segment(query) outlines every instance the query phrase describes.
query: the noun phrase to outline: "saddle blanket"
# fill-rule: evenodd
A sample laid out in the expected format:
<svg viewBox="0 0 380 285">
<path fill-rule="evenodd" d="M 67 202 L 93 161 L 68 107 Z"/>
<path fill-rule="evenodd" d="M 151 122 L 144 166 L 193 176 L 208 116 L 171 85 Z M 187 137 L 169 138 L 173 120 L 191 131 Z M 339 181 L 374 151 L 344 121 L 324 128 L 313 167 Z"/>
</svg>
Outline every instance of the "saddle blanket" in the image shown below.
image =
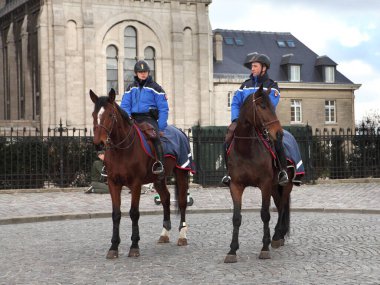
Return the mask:
<svg viewBox="0 0 380 285">
<path fill-rule="evenodd" d="M 168 125 L 163 132 L 164 136 L 160 138 L 162 145 L 165 157 L 173 157 L 176 161 L 176 167 L 182 169 L 190 171 L 191 173 L 195 173 L 195 164 L 194 164 L 191 152 L 190 145 L 188 138 L 184 132 L 177 128 L 171 125 Z M 149 156 L 153 157 L 152 151 L 140 129 L 135 125 L 139 135 L 141 143 L 145 151 Z"/>
<path fill-rule="evenodd" d="M 295 175 L 300 176 L 305 174 L 305 171 L 300 152 L 298 145 L 293 135 L 289 132 L 285 130 L 283 130 L 284 135 L 283 138 L 283 142 L 285 150 L 286 157 L 290 159 L 294 164 L 295 170 Z"/>
<path fill-rule="evenodd" d="M 285 151 L 285 154 L 289 163 L 288 167 L 294 167 L 294 175 L 291 179 L 295 182 L 299 182 L 301 178 L 305 175 L 305 171 L 297 141 L 296 141 L 294 137 L 289 131 L 283 130 L 284 135 L 283 138 L 283 143 Z M 273 158 L 277 157 L 276 156 L 275 151 L 268 143 L 264 138 L 260 132 L 259 136 L 266 147 L 270 152 Z M 227 155 L 229 155 L 234 142 L 233 140 L 227 150 Z"/>
</svg>

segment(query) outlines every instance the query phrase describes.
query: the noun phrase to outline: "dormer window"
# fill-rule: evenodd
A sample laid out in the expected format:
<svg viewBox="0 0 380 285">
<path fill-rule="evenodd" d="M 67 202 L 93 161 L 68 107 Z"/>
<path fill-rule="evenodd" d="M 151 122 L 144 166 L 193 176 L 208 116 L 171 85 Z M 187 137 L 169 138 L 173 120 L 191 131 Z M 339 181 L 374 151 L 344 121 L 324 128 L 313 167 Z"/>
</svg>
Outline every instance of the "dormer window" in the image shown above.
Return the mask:
<svg viewBox="0 0 380 285">
<path fill-rule="evenodd" d="M 289 81 L 292 82 L 300 82 L 301 80 L 301 66 L 299 65 L 289 65 Z"/>
<path fill-rule="evenodd" d="M 316 62 L 315 65 L 322 78 L 323 82 L 328 83 L 335 83 L 335 74 L 336 66 L 337 64 L 328 57 L 325 54 L 324 56 L 320 56 L 316 58 Z"/>
<path fill-rule="evenodd" d="M 335 81 L 335 67 L 333 66 L 325 66 L 324 69 L 324 82 L 327 83 L 334 83 Z"/>
<path fill-rule="evenodd" d="M 298 58 L 292 53 L 281 56 L 282 57 L 281 62 L 280 64 L 285 72 L 286 72 L 288 79 L 291 82 L 300 82 L 301 80 L 301 69 L 302 61 Z"/>
</svg>

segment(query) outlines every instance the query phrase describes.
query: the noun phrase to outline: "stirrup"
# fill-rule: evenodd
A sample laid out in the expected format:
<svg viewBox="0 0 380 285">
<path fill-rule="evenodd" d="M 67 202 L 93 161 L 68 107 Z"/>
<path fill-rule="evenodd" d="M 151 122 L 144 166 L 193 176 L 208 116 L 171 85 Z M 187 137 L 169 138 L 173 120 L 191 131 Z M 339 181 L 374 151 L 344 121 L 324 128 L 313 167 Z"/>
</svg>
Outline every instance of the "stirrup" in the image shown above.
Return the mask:
<svg viewBox="0 0 380 285">
<path fill-rule="evenodd" d="M 152 166 L 152 170 L 153 174 L 162 174 L 164 173 L 164 169 L 163 165 L 161 161 L 156 161 Z M 157 165 L 158 163 L 158 167 Z"/>
<path fill-rule="evenodd" d="M 231 177 L 229 175 L 225 175 L 222 179 L 221 181 L 224 185 L 228 186 L 230 185 Z"/>
<path fill-rule="evenodd" d="M 284 170 L 283 170 L 279 172 L 278 177 L 278 182 L 280 186 L 284 186 L 288 184 L 289 180 L 287 172 Z"/>
</svg>

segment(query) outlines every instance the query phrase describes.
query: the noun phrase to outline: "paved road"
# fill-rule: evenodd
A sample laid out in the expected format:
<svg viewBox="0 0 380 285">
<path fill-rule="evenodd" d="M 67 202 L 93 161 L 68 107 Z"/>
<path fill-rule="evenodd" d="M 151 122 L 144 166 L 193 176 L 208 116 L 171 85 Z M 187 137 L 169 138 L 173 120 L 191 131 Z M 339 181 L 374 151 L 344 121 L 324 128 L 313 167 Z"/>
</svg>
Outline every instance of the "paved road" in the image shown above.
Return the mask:
<svg viewBox="0 0 380 285">
<path fill-rule="evenodd" d="M 153 193 L 144 194 L 141 199 L 140 242 L 141 257 L 128 259 L 127 254 L 130 244 L 131 223 L 128 216 L 122 217 L 120 255 L 118 260 L 106 260 L 105 255 L 110 245 L 112 226 L 110 215 L 110 199 L 108 195 L 83 194 L 81 189 L 54 192 L 33 193 L 18 191 L 4 191 L 0 196 L 0 284 L 290 284 L 380 284 L 380 183 L 334 184 L 305 185 L 295 189 L 292 195 L 292 232 L 284 247 L 272 251 L 272 260 L 261 260 L 257 258 L 261 246 L 262 224 L 258 210 L 260 206 L 260 192 L 254 188 L 247 189 L 244 195 L 243 223 L 240 232 L 240 245 L 237 264 L 224 264 L 223 259 L 228 251 L 231 238 L 232 225 L 231 200 L 227 188 L 191 188 L 191 194 L 196 202 L 189 209 L 188 222 L 190 226 L 188 234 L 189 246 L 180 248 L 176 246 L 178 217 L 172 216 L 171 243 L 163 245 L 156 244 L 162 225 L 162 208 L 153 203 Z M 123 194 L 123 210 L 126 215 L 129 209 L 129 194 L 126 190 Z M 272 213 L 273 221 L 278 214 Z"/>
<path fill-rule="evenodd" d="M 188 219 L 190 226 L 188 234 L 189 244 L 186 248 L 176 246 L 177 233 L 173 229 L 170 243 L 162 245 L 155 243 L 161 231 L 162 219 L 161 215 L 142 215 L 140 222 L 140 243 L 141 257 L 128 259 L 127 254 L 130 244 L 130 234 L 131 224 L 128 218 L 122 218 L 120 255 L 118 260 L 106 260 L 105 256 L 110 244 L 112 226 L 110 219 L 105 218 L 2 225 L 0 233 L 1 246 L 0 265 L 0 284 L 243 284 L 373 284 L 380 284 L 380 214 L 324 213 L 295 212 L 292 216 L 292 232 L 284 247 L 272 251 L 272 260 L 261 260 L 257 258 L 261 246 L 262 224 L 258 212 L 244 212 L 240 234 L 240 248 L 238 252 L 238 264 L 224 264 L 223 260 L 228 250 L 231 237 L 231 213 L 189 214 Z M 178 225 L 179 220 L 173 219 L 173 225 Z"/>
<path fill-rule="evenodd" d="M 83 189 L 68 189 L 64 191 L 53 192 L 44 190 L 40 193 L 30 192 L 0 190 L 0 225 L 12 223 L 67 219 L 110 217 L 111 209 L 111 201 L 108 194 L 83 194 Z M 295 187 L 292 193 L 292 211 L 329 211 L 373 213 L 380 213 L 380 183 L 342 183 L 340 184 L 328 184 L 306 185 Z M 195 186 L 191 187 L 190 192 L 195 201 L 193 206 L 189 207 L 189 212 L 230 212 L 232 208 L 232 202 L 228 188 L 203 188 Z M 243 208 L 249 210 L 259 209 L 261 204 L 261 192 L 256 188 L 249 187 L 245 190 L 243 198 Z M 146 213 L 153 214 L 162 212 L 162 207 L 154 204 L 154 193 L 150 192 L 141 196 L 140 209 L 142 214 Z M 122 194 L 122 213 L 128 214 L 130 203 L 130 195 L 126 189 Z"/>
</svg>

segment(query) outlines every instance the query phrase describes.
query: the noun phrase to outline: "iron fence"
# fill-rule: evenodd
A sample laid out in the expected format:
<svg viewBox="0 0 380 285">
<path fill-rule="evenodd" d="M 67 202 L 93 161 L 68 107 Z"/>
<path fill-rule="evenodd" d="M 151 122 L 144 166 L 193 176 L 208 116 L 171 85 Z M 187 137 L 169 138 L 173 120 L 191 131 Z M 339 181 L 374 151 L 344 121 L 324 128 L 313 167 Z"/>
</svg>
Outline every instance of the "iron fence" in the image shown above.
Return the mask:
<svg viewBox="0 0 380 285">
<path fill-rule="evenodd" d="M 368 129 L 364 128 L 352 130 L 335 129 L 329 130 L 315 130 L 313 135 L 310 126 L 302 127 L 289 127 L 283 127 L 291 132 L 297 140 L 301 155 L 305 168 L 306 174 L 304 178 L 304 182 L 314 182 L 318 179 L 338 179 L 380 177 L 380 129 Z M 197 166 L 197 172 L 194 178 L 194 182 L 207 186 L 220 185 L 221 178 L 226 174 L 223 143 L 226 131 L 226 127 L 193 127 L 191 140 L 193 147 L 193 154 L 195 162 Z"/>
<path fill-rule="evenodd" d="M 55 128 L 50 128 L 43 134 L 37 129 L 21 129 L 5 128 L 0 129 L 0 154 L 2 158 L 0 162 L 0 189 L 15 189 L 61 187 L 77 187 L 89 185 L 92 162 L 96 159 L 96 149 L 92 142 L 92 134 L 86 129 L 70 129 L 61 125 Z M 325 130 L 315 130 L 313 136 L 310 127 L 301 128 L 284 127 L 292 133 L 297 140 L 305 167 L 306 175 L 303 180 L 308 183 L 322 178 L 335 179 L 380 177 L 380 129 L 364 129 L 331 131 Z M 193 182 L 206 186 L 220 185 L 220 180 L 226 173 L 223 145 L 226 127 L 197 127 L 187 131 L 191 144 L 197 172 L 192 178 Z"/>
<path fill-rule="evenodd" d="M 92 142 L 92 137 L 86 129 L 80 129 L 63 127 L 61 123 L 57 128 L 49 128 L 44 136 L 38 129 L 25 129 L 4 128 L 0 130 L 0 154 L 2 159 L 0 162 L 0 189 L 18 189 L 39 188 L 62 187 L 74 187 L 87 186 L 90 182 L 90 173 L 92 162 L 96 158 L 95 149 Z"/>
</svg>

